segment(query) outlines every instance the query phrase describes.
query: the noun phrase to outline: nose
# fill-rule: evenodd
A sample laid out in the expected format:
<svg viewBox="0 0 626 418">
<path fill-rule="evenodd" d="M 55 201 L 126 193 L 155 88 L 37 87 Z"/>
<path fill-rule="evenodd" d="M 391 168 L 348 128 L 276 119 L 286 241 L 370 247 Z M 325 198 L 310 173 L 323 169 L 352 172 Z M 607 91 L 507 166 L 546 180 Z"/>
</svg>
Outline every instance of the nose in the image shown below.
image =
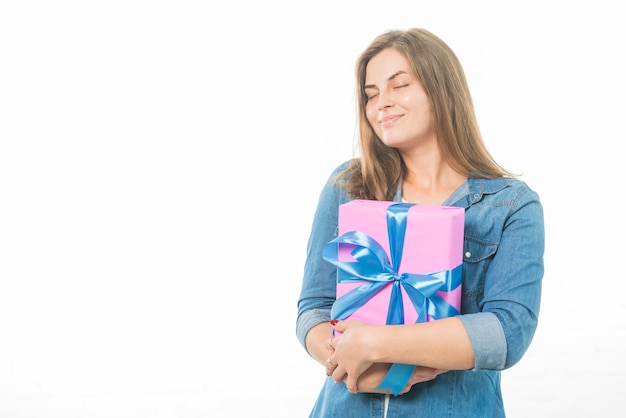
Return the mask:
<svg viewBox="0 0 626 418">
<path fill-rule="evenodd" d="M 376 108 L 380 111 L 385 109 L 391 107 L 392 103 L 391 98 L 384 92 L 383 91 L 379 91 L 379 93 L 377 97 L 378 101 L 377 100 Z"/>
</svg>

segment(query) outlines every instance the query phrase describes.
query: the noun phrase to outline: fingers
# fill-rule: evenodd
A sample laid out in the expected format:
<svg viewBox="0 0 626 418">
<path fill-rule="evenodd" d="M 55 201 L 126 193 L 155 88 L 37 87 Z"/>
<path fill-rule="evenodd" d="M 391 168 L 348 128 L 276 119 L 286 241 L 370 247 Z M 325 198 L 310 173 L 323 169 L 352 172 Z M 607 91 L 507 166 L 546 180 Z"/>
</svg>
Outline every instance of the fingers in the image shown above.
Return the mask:
<svg viewBox="0 0 626 418">
<path fill-rule="evenodd" d="M 335 348 L 332 343 L 334 339 L 330 338 L 326 341 L 326 349 L 333 351 L 335 350 Z"/>
<path fill-rule="evenodd" d="M 325 364 L 326 368 L 326 374 L 327 376 L 331 376 L 337 367 L 337 364 L 333 363 L 331 357 L 330 357 L 326 360 Z"/>
<path fill-rule="evenodd" d="M 415 370 L 409 382 L 410 384 L 414 384 L 432 380 L 436 378 L 439 374 L 447 372 L 447 370 L 430 368 L 421 366 L 416 366 Z"/>
<path fill-rule="evenodd" d="M 356 394 L 358 393 L 357 384 L 357 379 L 348 375 L 348 377 L 345 382 L 348 390 L 351 394 Z"/>
<path fill-rule="evenodd" d="M 327 368 L 332 368 L 334 370 L 337 366 L 337 364 L 332 361 L 331 357 L 329 357 L 326 362 Z"/>
<path fill-rule="evenodd" d="M 345 383 L 347 382 L 348 376 L 344 368 L 336 364 L 335 363 L 333 370 L 333 371 L 330 376 L 332 377 L 336 384 Z"/>
<path fill-rule="evenodd" d="M 334 353 L 335 348 L 332 343 L 333 339 L 329 338 L 326 342 L 325 344 L 325 348 L 330 351 L 332 351 L 331 356 L 326 360 L 325 364 L 326 370 L 326 374 L 327 376 L 331 376 L 336 368 L 337 364 L 332 362 L 331 358 Z"/>
</svg>

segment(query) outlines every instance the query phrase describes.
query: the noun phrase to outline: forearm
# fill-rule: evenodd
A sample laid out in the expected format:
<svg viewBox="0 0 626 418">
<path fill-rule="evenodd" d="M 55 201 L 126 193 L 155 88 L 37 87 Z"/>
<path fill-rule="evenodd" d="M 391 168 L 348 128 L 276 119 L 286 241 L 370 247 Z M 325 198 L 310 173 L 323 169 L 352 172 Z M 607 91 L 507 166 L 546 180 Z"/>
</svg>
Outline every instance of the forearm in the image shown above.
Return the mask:
<svg viewBox="0 0 626 418">
<path fill-rule="evenodd" d="M 327 321 L 313 327 L 308 333 L 306 337 L 306 348 L 310 355 L 321 364 L 324 365 L 328 359 L 332 355 L 332 351 L 326 346 L 329 339 L 333 338 L 332 329 Z"/>
<path fill-rule="evenodd" d="M 474 367 L 474 351 L 466 330 L 462 322 L 457 318 L 452 317 L 424 323 L 393 326 L 375 326 L 366 337 L 368 340 L 367 344 L 371 353 L 373 362 L 414 364 L 438 369 L 455 370 L 466 370 Z"/>
</svg>

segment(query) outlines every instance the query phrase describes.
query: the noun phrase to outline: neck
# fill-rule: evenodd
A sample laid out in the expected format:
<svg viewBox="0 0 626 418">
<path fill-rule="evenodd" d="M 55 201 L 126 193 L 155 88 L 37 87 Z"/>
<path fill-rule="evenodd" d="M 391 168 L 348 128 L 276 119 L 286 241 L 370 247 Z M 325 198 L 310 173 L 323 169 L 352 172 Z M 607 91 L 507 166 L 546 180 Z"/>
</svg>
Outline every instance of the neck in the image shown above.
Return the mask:
<svg viewBox="0 0 626 418">
<path fill-rule="evenodd" d="M 425 158 L 404 159 L 408 170 L 403 182 L 402 189 L 403 197 L 407 202 L 414 203 L 441 205 L 466 179 L 466 177 L 456 172 L 437 155 L 421 156 Z"/>
</svg>

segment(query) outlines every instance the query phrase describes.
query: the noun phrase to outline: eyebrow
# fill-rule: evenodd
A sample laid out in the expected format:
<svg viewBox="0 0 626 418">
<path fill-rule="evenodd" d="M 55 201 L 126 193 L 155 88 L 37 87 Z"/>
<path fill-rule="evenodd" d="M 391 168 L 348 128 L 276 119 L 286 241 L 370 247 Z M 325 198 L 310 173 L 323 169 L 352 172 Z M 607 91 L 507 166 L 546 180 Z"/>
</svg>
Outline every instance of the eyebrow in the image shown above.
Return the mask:
<svg viewBox="0 0 626 418">
<path fill-rule="evenodd" d="M 400 71 L 397 72 L 388 77 L 387 81 L 391 81 L 392 80 L 398 76 L 404 74 L 409 74 L 405 71 L 400 70 Z M 376 88 L 377 88 L 375 85 L 371 84 L 367 85 L 364 85 L 363 89 Z"/>
</svg>

